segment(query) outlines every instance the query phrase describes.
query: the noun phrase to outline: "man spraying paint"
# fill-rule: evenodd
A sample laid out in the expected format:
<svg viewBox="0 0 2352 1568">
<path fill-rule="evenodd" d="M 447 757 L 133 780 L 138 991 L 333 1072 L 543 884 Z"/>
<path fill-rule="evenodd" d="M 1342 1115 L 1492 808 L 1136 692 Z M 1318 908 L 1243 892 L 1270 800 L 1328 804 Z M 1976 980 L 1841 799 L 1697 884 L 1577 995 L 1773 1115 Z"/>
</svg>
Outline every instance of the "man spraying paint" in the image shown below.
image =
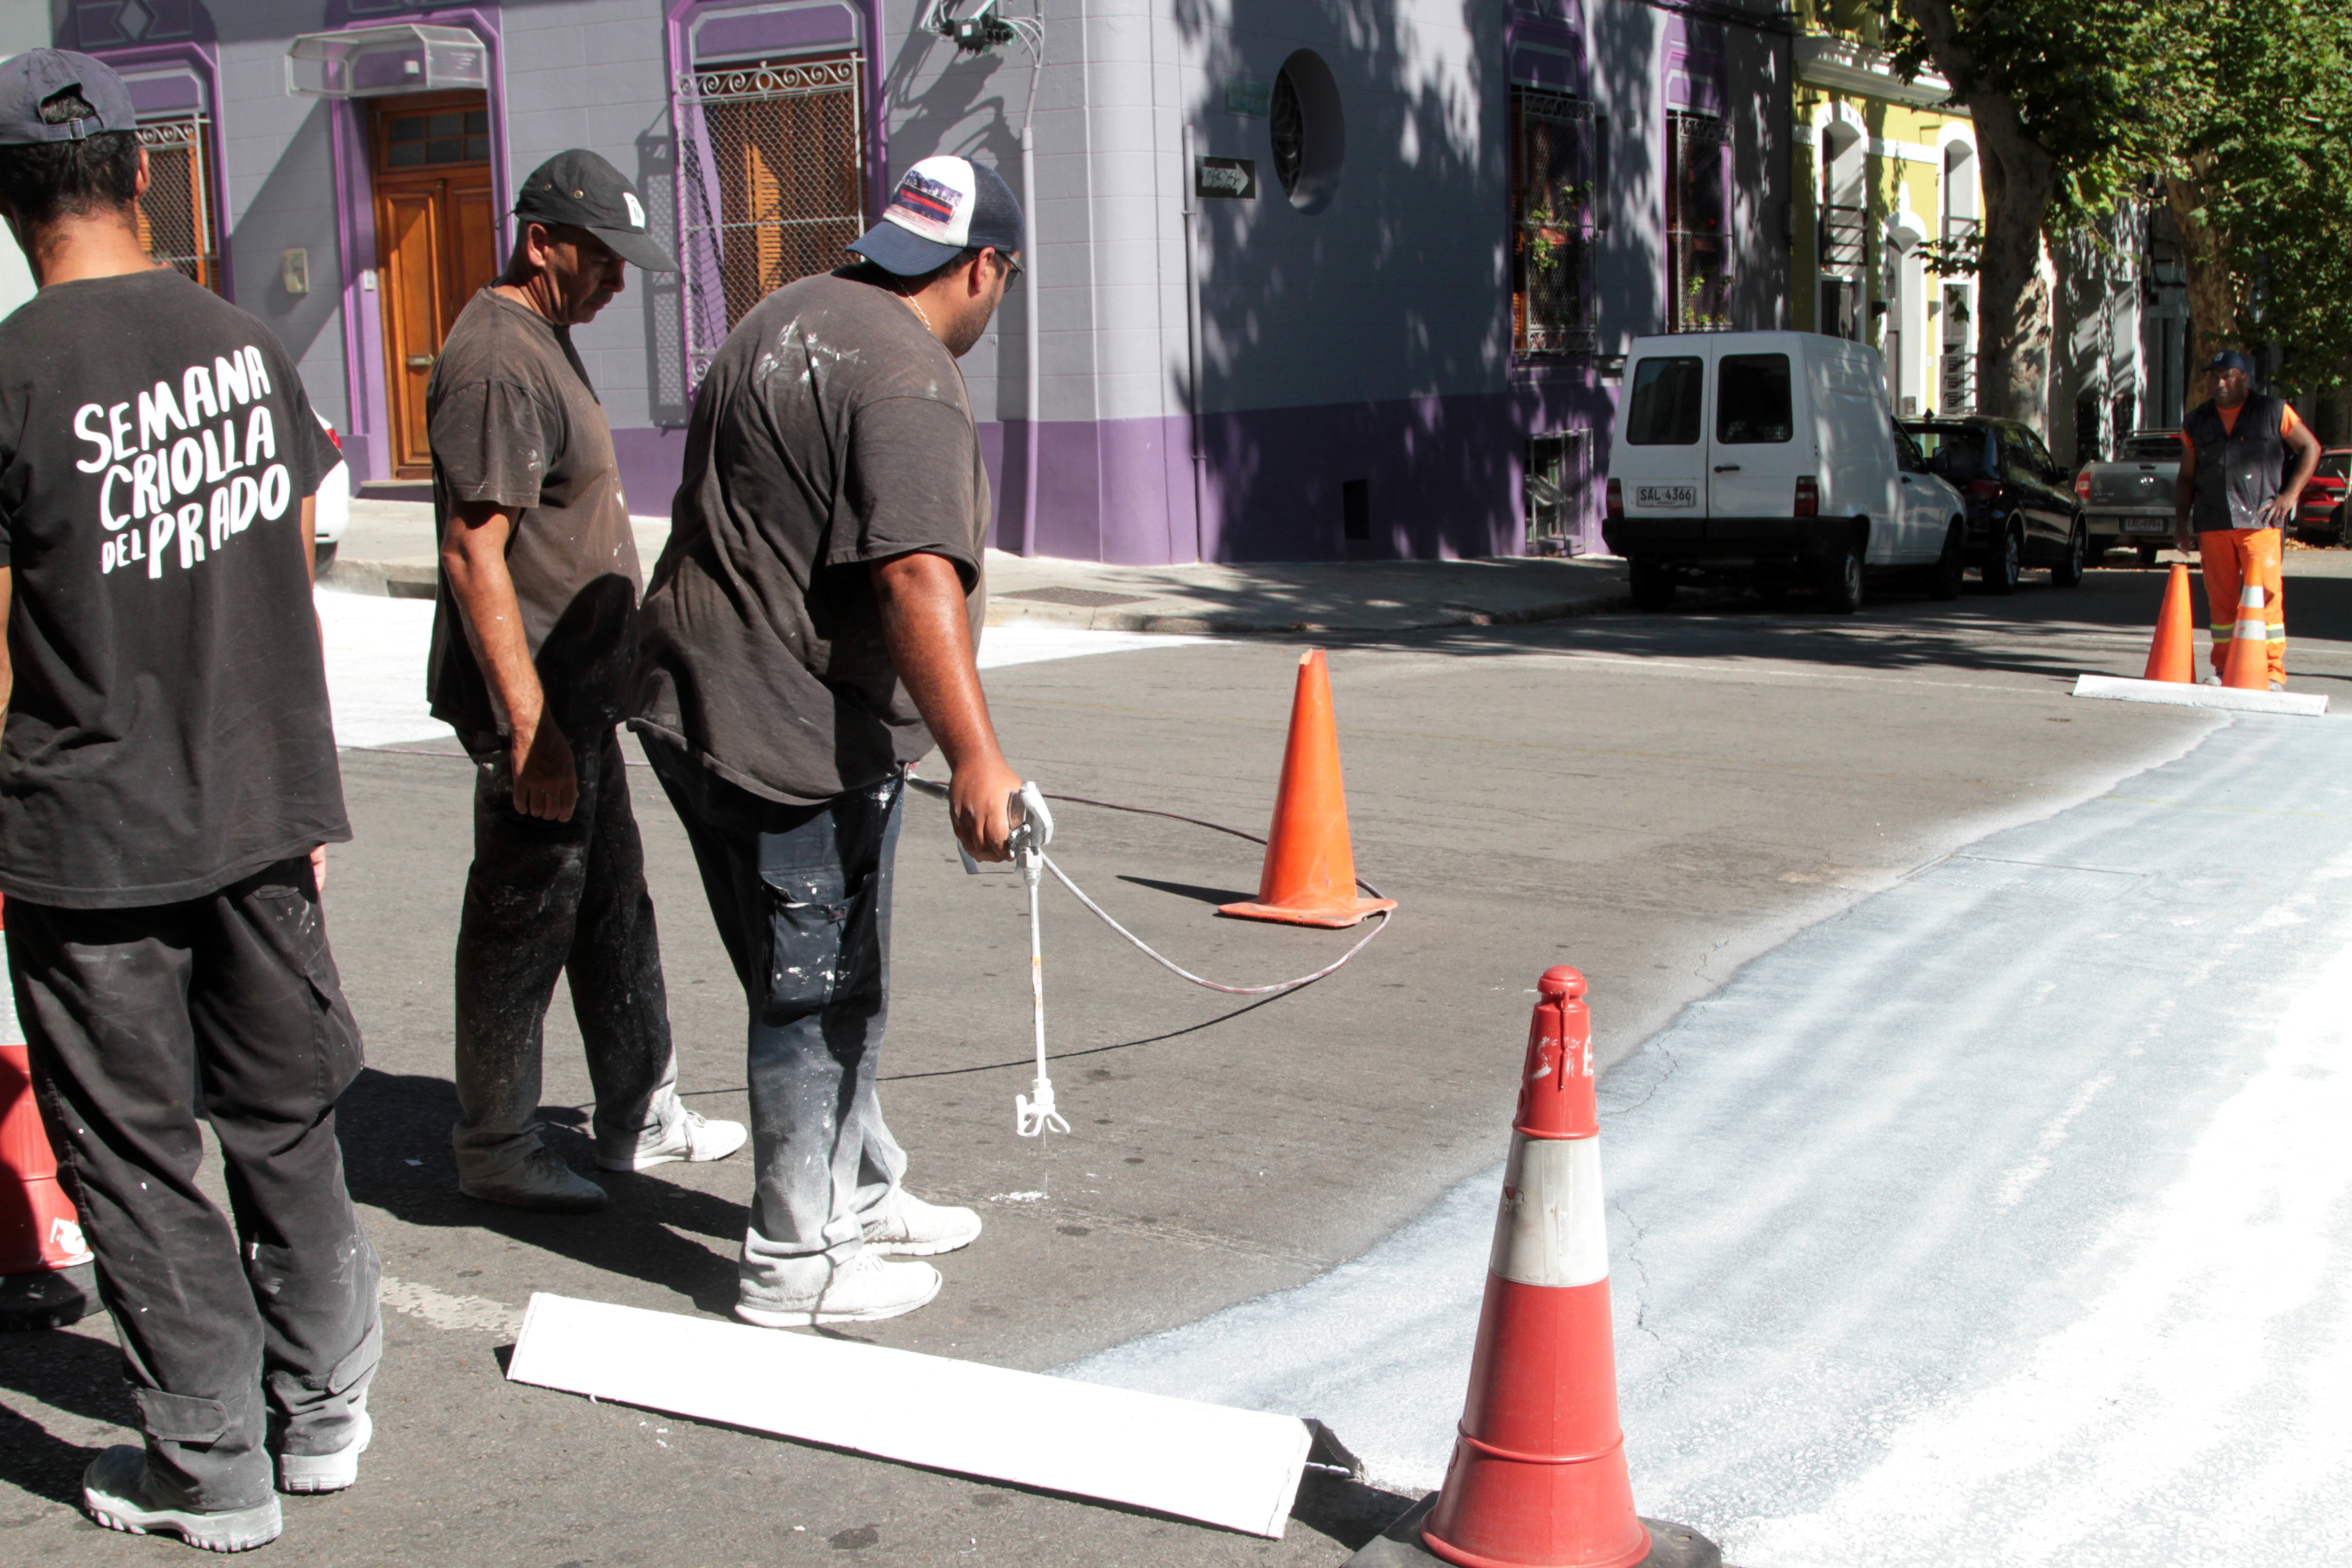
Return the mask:
<svg viewBox="0 0 2352 1568">
<path fill-rule="evenodd" d="M 980 1234 L 976 1213 L 927 1205 L 901 1186 L 908 1159 L 883 1121 L 875 1085 L 886 1016 L 891 870 L 908 765 L 938 744 L 951 770 L 950 806 L 957 838 L 979 859 L 1006 859 L 1010 799 L 1023 784 L 999 751 L 973 658 L 982 618 L 990 489 L 958 360 L 979 341 L 1018 268 L 1024 219 L 1010 190 L 992 168 L 945 155 L 919 161 L 899 182 L 882 220 L 851 247 L 863 264 L 785 285 L 753 308 L 730 334 L 696 395 L 672 531 L 641 614 L 635 726 L 691 839 L 717 924 L 746 992 L 757 1189 L 740 1264 L 738 1317 L 762 1327 L 884 1319 L 919 1309 L 940 1289 L 937 1269 L 911 1259 L 961 1248 Z"/>
<path fill-rule="evenodd" d="M 2214 395 L 2189 413 L 2179 437 L 2185 449 L 2176 485 L 2176 545 L 2185 552 L 2194 545 L 2200 553 L 2212 626 L 2212 671 L 2205 683 L 2219 684 L 2234 636 L 2242 586 L 2260 586 L 2268 639 L 2269 689 L 2286 689 L 2281 567 L 2284 533 L 2321 458 L 2321 445 L 2284 399 L 2251 391 L 2252 364 L 2243 353 L 2229 349 L 2216 354 L 2206 368 Z M 2290 453 L 2295 459 L 2294 471 L 2282 482 Z"/>
<path fill-rule="evenodd" d="M 427 384 L 428 426 L 441 542 L 441 583 L 428 677 L 433 712 L 455 727 L 476 763 L 475 852 L 462 906 L 456 962 L 456 1082 L 462 1113 L 453 1134 L 460 1190 L 479 1199 L 548 1212 L 599 1209 L 607 1194 L 543 1144 L 539 1123 L 543 1019 L 559 973 L 567 977 L 596 1096 L 593 1127 L 598 1166 L 614 1172 L 727 1157 L 746 1140 L 741 1123 L 708 1120 L 680 1103 L 654 913 L 616 728 L 623 715 L 641 574 L 609 426 L 569 334 L 620 293 L 627 263 L 674 272 L 627 180 L 595 153 L 572 149 L 547 161 L 523 183 L 509 266 L 458 315 Z"/>
<path fill-rule="evenodd" d="M 0 327 L 0 868 L 13 982 L 43 1119 L 96 1260 L 100 1292 L 115 1323 L 145 1443 L 105 1448 L 83 1474 L 82 1504 L 101 1525 L 226 1552 L 269 1542 L 283 1524 L 276 1491 L 323 1492 L 352 1486 L 372 1431 L 365 1403 L 381 1352 L 377 1261 L 346 1193 L 334 1106 L 362 1068 L 362 1047 L 327 941 L 319 888 L 323 844 L 349 839 L 310 583 L 314 489 L 337 461 L 282 345 L 260 322 L 146 254 L 135 205 L 150 177 L 128 89 L 106 65 L 80 54 L 36 48 L 0 64 L 0 209 L 41 288 Z M 198 1186 L 205 1121 L 221 1145 L 233 1213 L 223 1216 Z"/>
</svg>

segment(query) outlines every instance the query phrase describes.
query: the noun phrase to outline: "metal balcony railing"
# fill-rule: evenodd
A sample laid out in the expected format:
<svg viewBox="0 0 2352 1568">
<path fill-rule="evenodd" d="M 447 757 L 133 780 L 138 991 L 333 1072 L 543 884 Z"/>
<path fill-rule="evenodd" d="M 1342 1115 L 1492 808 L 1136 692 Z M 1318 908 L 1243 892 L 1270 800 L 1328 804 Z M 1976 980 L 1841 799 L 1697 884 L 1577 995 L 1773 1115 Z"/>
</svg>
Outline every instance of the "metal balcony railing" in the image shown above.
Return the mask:
<svg viewBox="0 0 2352 1568">
<path fill-rule="evenodd" d="M 1971 353 L 1946 352 L 1940 358 L 1941 393 L 1939 412 L 1946 415 L 1971 413 L 1975 410 L 1977 398 L 1977 356 Z"/>
<path fill-rule="evenodd" d="M 1819 267 L 1825 271 L 1843 271 L 1860 268 L 1864 260 L 1867 213 L 1864 207 L 1825 204 L 1820 210 Z"/>
</svg>

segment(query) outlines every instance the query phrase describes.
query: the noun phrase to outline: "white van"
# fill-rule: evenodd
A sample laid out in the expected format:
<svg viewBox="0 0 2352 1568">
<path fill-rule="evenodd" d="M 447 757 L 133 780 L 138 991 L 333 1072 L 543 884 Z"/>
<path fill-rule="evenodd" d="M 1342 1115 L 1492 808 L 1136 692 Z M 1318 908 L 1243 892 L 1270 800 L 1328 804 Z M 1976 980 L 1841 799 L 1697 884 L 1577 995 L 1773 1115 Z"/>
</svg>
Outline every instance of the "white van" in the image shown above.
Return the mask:
<svg viewBox="0 0 2352 1568">
<path fill-rule="evenodd" d="M 1663 610 L 1678 583 L 1724 575 L 1742 576 L 1769 598 L 1803 581 L 1817 584 L 1832 610 L 1849 614 L 1860 605 L 1865 569 L 1918 569 L 1941 598 L 1958 595 L 1965 565 L 1965 509 L 1958 492 L 1931 473 L 1918 447 L 1894 425 L 1880 354 L 1868 346 L 1822 335 L 1785 331 L 1680 334 L 1637 339 L 1630 349 L 1609 472 L 1604 537 L 1612 552 L 1628 560 L 1636 605 Z"/>
</svg>

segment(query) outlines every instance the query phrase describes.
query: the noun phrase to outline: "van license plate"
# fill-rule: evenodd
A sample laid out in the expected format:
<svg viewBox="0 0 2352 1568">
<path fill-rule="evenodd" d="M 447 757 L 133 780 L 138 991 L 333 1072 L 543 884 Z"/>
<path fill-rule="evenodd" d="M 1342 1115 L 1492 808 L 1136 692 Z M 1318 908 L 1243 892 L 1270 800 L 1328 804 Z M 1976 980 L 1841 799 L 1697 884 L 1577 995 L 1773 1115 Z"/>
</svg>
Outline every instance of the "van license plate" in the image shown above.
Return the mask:
<svg viewBox="0 0 2352 1568">
<path fill-rule="evenodd" d="M 2171 520 L 2160 518 L 2142 517 L 2126 517 L 2121 520 L 2122 531 L 2126 533 L 2147 534 L 2168 534 L 2174 530 Z"/>
<path fill-rule="evenodd" d="M 1636 505 L 1643 508 L 1672 509 L 1695 508 L 1698 505 L 1697 488 L 1694 485 L 1645 485 L 1636 487 L 1635 495 Z"/>
</svg>

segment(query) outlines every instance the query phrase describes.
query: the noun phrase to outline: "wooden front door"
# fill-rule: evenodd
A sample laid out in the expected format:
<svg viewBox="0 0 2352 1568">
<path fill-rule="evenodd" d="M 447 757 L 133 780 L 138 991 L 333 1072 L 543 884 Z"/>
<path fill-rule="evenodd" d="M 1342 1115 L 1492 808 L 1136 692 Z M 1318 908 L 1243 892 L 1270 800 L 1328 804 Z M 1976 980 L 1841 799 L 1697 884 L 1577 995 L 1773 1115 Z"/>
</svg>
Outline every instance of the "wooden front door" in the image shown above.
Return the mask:
<svg viewBox="0 0 2352 1568">
<path fill-rule="evenodd" d="M 485 94 L 471 92 L 424 95 L 381 101 L 371 115 L 371 143 L 392 459 L 398 479 L 429 478 L 431 470 L 425 412 L 425 385 L 442 344 L 465 302 L 496 276 L 496 218 L 492 189 L 489 127 Z"/>
</svg>

